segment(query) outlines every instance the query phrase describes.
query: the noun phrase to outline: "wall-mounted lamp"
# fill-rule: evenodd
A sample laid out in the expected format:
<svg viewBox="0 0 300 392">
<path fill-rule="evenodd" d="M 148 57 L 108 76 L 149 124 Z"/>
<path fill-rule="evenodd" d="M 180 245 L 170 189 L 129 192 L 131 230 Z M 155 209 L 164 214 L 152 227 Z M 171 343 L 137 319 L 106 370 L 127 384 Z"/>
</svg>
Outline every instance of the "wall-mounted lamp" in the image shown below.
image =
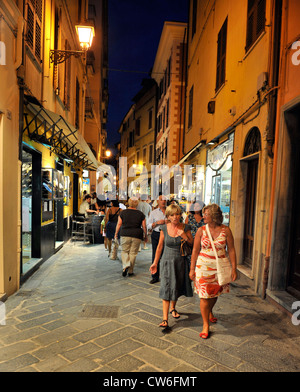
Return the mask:
<svg viewBox="0 0 300 392">
<path fill-rule="evenodd" d="M 210 141 L 207 145 L 210 145 L 211 146 L 219 143 L 219 139 L 214 139 Z"/>
<path fill-rule="evenodd" d="M 75 27 L 78 35 L 80 46 L 82 47 L 82 51 L 62 50 L 54 49 L 50 51 L 50 61 L 56 65 L 65 61 L 72 56 L 77 58 L 81 56 L 81 55 L 85 55 L 87 50 L 91 47 L 93 39 L 95 35 L 94 27 L 86 25 L 76 25 Z"/>
</svg>

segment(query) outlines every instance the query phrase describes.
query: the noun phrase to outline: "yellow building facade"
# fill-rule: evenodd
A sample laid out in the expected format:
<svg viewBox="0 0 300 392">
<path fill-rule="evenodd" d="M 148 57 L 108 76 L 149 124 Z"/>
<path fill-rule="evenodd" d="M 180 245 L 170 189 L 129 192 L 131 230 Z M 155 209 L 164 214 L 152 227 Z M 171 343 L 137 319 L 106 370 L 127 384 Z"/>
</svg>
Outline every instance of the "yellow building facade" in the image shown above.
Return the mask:
<svg viewBox="0 0 300 392">
<path fill-rule="evenodd" d="M 4 299 L 18 289 L 19 285 L 20 267 L 20 230 L 21 224 L 20 201 L 20 196 L 21 161 L 19 157 L 19 91 L 17 81 L 17 69 L 20 67 L 22 59 L 22 36 L 24 24 L 22 14 L 14 1 L 0 1 L 0 84 L 1 88 L 0 101 L 0 300 Z"/>
<path fill-rule="evenodd" d="M 88 71 L 87 53 L 81 50 L 76 32 L 75 24 L 89 23 L 90 5 L 88 1 L 59 1 L 41 0 L 20 2 L 7 0 L 0 2 L 1 12 L 0 39 L 5 47 L 5 64 L 0 66 L 1 86 L 7 86 L 6 92 L 0 96 L 1 123 L 1 168 L 0 173 L 1 199 L 1 235 L 0 282 L 0 294 L 4 297 L 10 295 L 18 289 L 21 283 L 70 238 L 72 229 L 72 218 L 77 212 L 82 200 L 83 181 L 82 176 L 83 170 L 94 171 L 101 165 L 93 151 L 93 144 L 85 140 L 86 122 L 86 101 L 90 75 Z M 99 126 L 97 122 L 96 149 L 100 151 L 100 143 Z M 98 74 L 102 75 L 102 63 L 98 62 Z M 100 38 L 94 49 L 103 48 Z M 94 119 L 96 123 L 101 116 L 99 112 Z M 100 83 L 98 92 L 103 87 Z"/>
<path fill-rule="evenodd" d="M 248 1 L 218 0 L 214 2 L 195 1 L 190 1 L 188 43 L 187 79 L 184 137 L 184 157 L 182 163 L 202 166 L 203 174 L 198 187 L 205 204 L 216 203 L 223 209 L 224 223 L 230 226 L 234 236 L 239 270 L 252 280 L 256 292 L 262 293 L 262 289 L 269 221 L 270 191 L 273 160 L 269 153 L 272 146 L 267 139 L 267 130 L 270 124 L 270 95 L 279 87 L 274 85 L 271 76 L 272 53 L 271 49 L 273 13 L 271 1 Z M 195 177 L 192 182 L 198 183 Z"/>
</svg>

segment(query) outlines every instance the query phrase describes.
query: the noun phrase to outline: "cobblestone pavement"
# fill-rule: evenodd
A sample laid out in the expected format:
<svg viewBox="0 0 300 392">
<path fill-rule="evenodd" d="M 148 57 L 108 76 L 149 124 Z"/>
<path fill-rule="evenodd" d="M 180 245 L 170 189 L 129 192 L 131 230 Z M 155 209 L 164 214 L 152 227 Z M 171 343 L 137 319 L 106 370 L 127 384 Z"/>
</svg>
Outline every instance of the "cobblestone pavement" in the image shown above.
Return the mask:
<svg viewBox="0 0 300 392">
<path fill-rule="evenodd" d="M 61 250 L 42 265 L 23 285 L 17 293 L 9 297 L 6 302 L 6 325 L 0 326 L 0 372 L 20 371 L 33 372 L 218 372 L 226 371 L 241 372 L 298 372 L 300 368 L 300 326 L 294 326 L 289 317 L 267 302 L 256 296 L 246 282 L 241 278 L 233 284 L 230 294 L 221 296 L 214 310 L 219 322 L 211 327 L 211 338 L 204 340 L 199 338 L 202 324 L 198 297 L 178 299 L 177 309 L 182 316 L 177 321 L 170 316 L 171 331 L 165 332 L 158 326 L 162 319 L 162 304 L 158 296 L 159 284 L 149 285 L 150 275 L 148 271 L 151 261 L 151 250 L 143 250 L 138 254 L 134 276 L 121 277 L 121 261 L 109 259 L 103 245 L 91 245 L 73 244 L 69 242 Z"/>
</svg>

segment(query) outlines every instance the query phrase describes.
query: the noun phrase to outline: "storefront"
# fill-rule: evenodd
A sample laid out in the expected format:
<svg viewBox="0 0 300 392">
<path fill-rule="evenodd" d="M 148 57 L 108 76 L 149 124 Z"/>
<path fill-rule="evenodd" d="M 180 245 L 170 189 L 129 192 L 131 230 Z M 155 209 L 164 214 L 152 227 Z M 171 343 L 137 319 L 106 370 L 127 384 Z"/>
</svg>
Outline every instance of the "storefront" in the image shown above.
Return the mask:
<svg viewBox="0 0 300 392">
<path fill-rule="evenodd" d="M 71 235 L 73 214 L 77 212 L 83 197 L 83 184 L 82 174 L 83 170 L 96 170 L 98 163 L 78 131 L 61 116 L 42 107 L 26 101 L 24 112 L 24 122 L 22 152 L 22 242 L 21 281 L 26 279 L 38 266 L 61 248 Z"/>
<path fill-rule="evenodd" d="M 234 140 L 234 133 L 229 135 L 228 139 L 211 150 L 207 150 L 207 158 L 205 182 L 205 204 L 215 203 L 220 206 L 224 217 L 223 223 L 229 226 L 230 209 L 231 193 L 232 171 L 232 160 Z"/>
</svg>

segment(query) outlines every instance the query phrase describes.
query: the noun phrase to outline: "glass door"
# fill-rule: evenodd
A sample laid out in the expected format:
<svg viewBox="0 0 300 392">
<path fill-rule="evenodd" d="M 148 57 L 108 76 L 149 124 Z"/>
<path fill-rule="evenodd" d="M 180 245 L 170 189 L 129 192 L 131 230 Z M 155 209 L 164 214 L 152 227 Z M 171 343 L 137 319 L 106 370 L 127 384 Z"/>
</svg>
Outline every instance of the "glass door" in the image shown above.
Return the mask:
<svg viewBox="0 0 300 392">
<path fill-rule="evenodd" d="M 32 166 L 32 155 L 29 153 L 23 150 L 22 155 L 22 265 L 26 264 L 31 259 L 32 255 Z"/>
</svg>

